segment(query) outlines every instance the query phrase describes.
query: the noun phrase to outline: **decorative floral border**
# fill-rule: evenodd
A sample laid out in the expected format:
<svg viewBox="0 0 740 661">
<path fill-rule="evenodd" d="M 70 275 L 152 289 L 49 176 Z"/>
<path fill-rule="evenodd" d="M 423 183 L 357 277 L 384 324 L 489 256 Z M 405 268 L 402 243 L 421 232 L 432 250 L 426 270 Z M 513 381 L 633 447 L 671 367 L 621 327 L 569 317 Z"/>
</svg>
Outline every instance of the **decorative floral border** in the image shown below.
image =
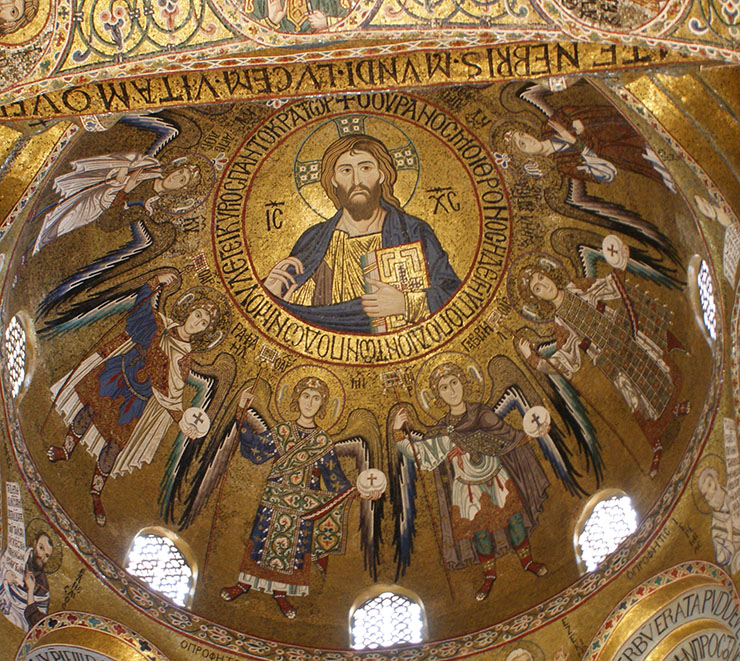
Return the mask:
<svg viewBox="0 0 740 661">
<path fill-rule="evenodd" d="M 510 619 L 470 634 L 410 647 L 382 651 L 356 652 L 294 646 L 255 637 L 225 628 L 178 607 L 151 591 L 116 565 L 92 543 L 67 515 L 46 486 L 30 456 L 17 420 L 7 414 L 16 409 L 3 382 L 2 395 L 7 427 L 17 463 L 30 492 L 51 523 L 99 579 L 146 615 L 183 635 L 231 653 L 251 658 L 285 658 L 294 661 L 393 659 L 403 660 L 460 657 L 487 651 L 521 637 L 577 608 L 618 576 L 644 552 L 663 526 L 684 489 L 705 443 L 719 403 L 723 370 L 723 335 L 719 334 L 714 347 L 713 371 L 702 413 L 677 469 L 663 493 L 642 521 L 637 531 L 596 571 L 586 575 L 557 595 Z M 681 154 L 709 188 L 715 186 L 699 166 L 636 98 L 615 82 L 609 86 Z"/>
<path fill-rule="evenodd" d="M 618 605 L 611 612 L 598 631 L 583 658 L 584 661 L 596 661 L 606 642 L 618 624 L 630 611 L 638 603 L 657 591 L 677 581 L 694 576 L 705 576 L 717 582 L 717 584 L 732 589 L 736 610 L 740 608 L 740 596 L 731 578 L 719 567 L 707 561 L 696 560 L 682 563 L 671 568 L 667 569 L 652 577 L 628 593 Z"/>
<path fill-rule="evenodd" d="M 16 654 L 16 661 L 24 661 L 34 648 L 40 644 L 43 638 L 55 631 L 71 628 L 91 629 L 95 631 L 110 635 L 130 646 L 149 661 L 169 661 L 167 657 L 151 643 L 126 626 L 114 620 L 98 615 L 76 611 L 59 611 L 47 616 L 33 627 L 25 637 Z M 103 650 L 95 650 L 103 653 Z"/>
</svg>

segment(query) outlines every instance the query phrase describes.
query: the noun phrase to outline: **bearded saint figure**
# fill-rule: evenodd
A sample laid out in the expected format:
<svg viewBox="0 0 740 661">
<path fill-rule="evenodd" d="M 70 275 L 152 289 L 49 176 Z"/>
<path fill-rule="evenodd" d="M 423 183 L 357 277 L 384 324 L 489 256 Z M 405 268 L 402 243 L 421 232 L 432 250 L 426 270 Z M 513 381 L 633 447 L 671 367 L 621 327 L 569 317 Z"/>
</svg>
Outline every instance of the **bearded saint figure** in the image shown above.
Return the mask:
<svg viewBox="0 0 740 661">
<path fill-rule="evenodd" d="M 321 163 L 321 184 L 338 211 L 332 218 L 307 229 L 296 242 L 290 256 L 276 263 L 264 280 L 264 286 L 292 312 L 310 323 L 340 331 L 371 332 L 373 320 L 394 315 L 402 316 L 407 323 L 417 323 L 442 307 L 460 286 L 460 282 L 432 228 L 425 222 L 404 212 L 393 192 L 397 174 L 393 159 L 381 141 L 368 135 L 351 135 L 340 138 L 326 149 Z M 426 289 L 402 291 L 390 284 L 364 277 L 362 257 L 379 249 L 407 244 L 420 241 L 430 284 Z"/>
<path fill-rule="evenodd" d="M 36 535 L 32 545 L 26 549 L 24 573 L 20 582 L 13 580 L 13 573 L 6 565 L 5 554 L 0 562 L 0 610 L 8 620 L 23 630 L 27 631 L 48 614 L 50 599 L 48 578 L 45 569 L 54 549 L 50 536 L 42 531 Z"/>
<path fill-rule="evenodd" d="M 702 469 L 697 478 L 697 487 L 711 509 L 711 535 L 715 553 L 716 562 L 726 568 L 732 576 L 740 570 L 740 523 L 733 514 L 729 505 L 729 497 L 725 487 L 721 485 L 718 472 L 714 467 L 708 466 Z"/>
</svg>

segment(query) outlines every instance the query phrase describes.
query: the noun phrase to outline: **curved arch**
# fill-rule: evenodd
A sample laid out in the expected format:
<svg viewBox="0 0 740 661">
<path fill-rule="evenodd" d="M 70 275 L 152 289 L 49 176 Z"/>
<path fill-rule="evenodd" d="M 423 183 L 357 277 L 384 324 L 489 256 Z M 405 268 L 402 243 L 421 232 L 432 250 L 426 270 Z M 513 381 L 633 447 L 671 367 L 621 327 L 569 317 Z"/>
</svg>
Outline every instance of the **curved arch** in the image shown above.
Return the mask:
<svg viewBox="0 0 740 661">
<path fill-rule="evenodd" d="M 354 649 L 375 649 L 395 645 L 420 643 L 427 637 L 427 624 L 424 606 L 419 596 L 412 591 L 397 585 L 376 584 L 365 590 L 355 599 L 349 613 L 350 646 Z"/>
</svg>

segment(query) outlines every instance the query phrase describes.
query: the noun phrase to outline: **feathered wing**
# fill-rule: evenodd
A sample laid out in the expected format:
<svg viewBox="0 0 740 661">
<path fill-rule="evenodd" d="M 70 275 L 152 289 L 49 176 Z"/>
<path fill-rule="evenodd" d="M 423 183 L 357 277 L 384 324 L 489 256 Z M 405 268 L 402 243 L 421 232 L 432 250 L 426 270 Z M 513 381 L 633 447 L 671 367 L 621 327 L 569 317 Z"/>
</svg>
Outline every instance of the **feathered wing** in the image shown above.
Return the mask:
<svg viewBox="0 0 740 661">
<path fill-rule="evenodd" d="M 587 277 L 599 277 L 599 266 L 607 265 L 601 246 L 604 236 L 597 233 L 565 228 L 554 231 L 551 241 L 556 252 L 570 261 L 575 269 L 579 270 Z M 646 251 L 639 248 L 630 247 L 630 258 L 625 270 L 667 288 L 679 290 L 683 289 L 686 283 L 679 275 L 678 269 L 665 264 L 663 260 Z"/>
<path fill-rule="evenodd" d="M 141 218 L 130 222 L 131 238 L 73 274 L 47 294 L 37 308 L 37 318 L 44 318 L 56 307 L 74 297 L 77 292 L 94 287 L 106 278 L 112 278 L 150 261 L 157 257 L 173 245 L 176 235 L 176 228 L 171 222 L 147 223 Z M 118 122 L 154 133 L 153 141 L 145 154 L 154 157 L 170 142 L 179 135 L 180 129 L 173 121 L 154 114 L 134 113 L 123 117 Z M 62 313 L 60 323 L 68 321 L 68 314 Z"/>
<path fill-rule="evenodd" d="M 414 461 L 408 458 L 395 448 L 393 421 L 401 405 L 405 409 L 409 418 L 411 428 L 408 432 L 414 441 L 423 440 L 423 433 L 413 429 L 425 429 L 419 422 L 413 404 L 394 405 L 389 412 L 386 425 L 386 437 L 388 441 L 388 478 L 394 524 L 394 532 L 393 543 L 395 548 L 394 559 L 396 566 L 395 581 L 403 577 L 411 561 L 416 530 L 415 522 L 416 516 L 416 487 L 417 471 Z"/>
<path fill-rule="evenodd" d="M 599 225 L 615 232 L 620 232 L 652 247 L 675 263 L 679 263 L 679 255 L 671 240 L 652 223 L 646 220 L 636 212 L 630 210 L 621 205 L 587 193 L 586 182 L 580 179 L 566 178 L 563 183 L 568 187 L 563 200 L 563 191 L 555 189 L 545 191 L 545 198 L 549 206 L 563 215 L 574 217 Z M 548 102 L 552 93 L 536 83 L 528 83 L 520 88 L 516 94 L 519 98 L 535 108 L 545 117 L 552 117 L 557 110 Z M 654 152 L 645 144 L 646 151 L 644 156 L 661 176 L 666 186 L 675 193 L 675 187 L 669 174 Z"/>
<path fill-rule="evenodd" d="M 544 406 L 550 408 L 527 378 L 523 371 L 507 356 L 499 355 L 491 360 L 488 368 L 495 388 L 489 400 L 490 406 L 500 418 L 504 419 L 515 409 L 523 418 L 527 411 L 534 406 Z M 587 493 L 577 479 L 582 476 L 572 464 L 571 457 L 572 453 L 565 441 L 563 433 L 553 416 L 549 432 L 536 439 L 541 451 L 566 489 L 573 495 L 585 494 Z M 600 452 L 592 463 L 600 466 Z M 598 447 L 591 449 L 599 451 Z"/>
<path fill-rule="evenodd" d="M 517 93 L 517 96 L 534 107 L 547 117 L 551 117 L 554 113 L 554 109 L 549 103 L 548 98 L 551 94 L 550 91 L 538 83 L 530 82 L 521 87 Z"/>
<path fill-rule="evenodd" d="M 336 440 L 334 446 L 338 457 L 347 457 L 353 459 L 358 473 L 369 468 L 378 468 L 382 466 L 383 452 L 380 429 L 376 417 L 367 409 L 355 409 L 350 415 L 346 426 L 339 434 L 342 440 Z M 380 546 L 382 542 L 381 525 L 385 495 L 378 500 L 360 499 L 360 518 L 361 546 L 364 556 L 364 565 L 373 580 L 377 580 L 377 571 L 380 560 Z"/>
<path fill-rule="evenodd" d="M 207 504 L 213 492 L 225 477 L 229 463 L 238 442 L 238 428 L 240 422 L 246 422 L 257 434 L 266 431 L 275 425 L 267 410 L 260 412 L 252 406 L 244 412 L 244 421 L 236 419 L 237 405 L 243 387 L 235 392 L 226 406 L 221 406 L 221 411 L 212 423 L 205 448 L 197 458 L 194 454 L 188 465 L 181 469 L 186 476 L 192 462 L 197 461 L 197 467 L 189 484 L 188 492 L 183 500 L 184 506 L 177 522 L 181 530 L 190 525 Z M 271 388 L 261 379 L 257 384 L 252 383 L 257 401 L 270 401 Z"/>
<path fill-rule="evenodd" d="M 679 263 L 679 255 L 671 240 L 652 223 L 646 220 L 639 214 L 620 205 L 589 194 L 586 189 L 586 181 L 571 178 L 567 180 L 567 192 L 564 200 L 561 201 L 562 193 L 556 190 L 546 190 L 545 197 L 548 205 L 555 210 L 567 216 L 572 216 L 606 228 L 610 231 L 621 233 L 653 248 L 675 263 Z M 573 214 L 574 210 L 582 214 Z"/>
<path fill-rule="evenodd" d="M 557 372 L 544 374 L 529 367 L 531 373 L 546 393 L 555 410 L 565 425 L 565 432 L 571 434 L 575 437 L 579 452 L 585 459 L 587 472 L 593 470 L 597 488 L 603 478 L 604 463 L 601 454 L 601 446 L 596 435 L 596 431 L 581 400 L 578 390 L 565 378 Z M 549 341 L 540 344 L 536 347 L 540 355 L 550 359 L 557 349 L 555 341 Z M 561 438 L 564 434 L 558 431 Z"/>
<path fill-rule="evenodd" d="M 148 155 L 154 157 L 170 142 L 180 134 L 180 127 L 170 119 L 167 119 L 156 114 L 150 114 L 141 112 L 124 115 L 119 121 L 119 123 L 126 124 L 152 132 L 154 136 L 152 143 L 145 153 Z"/>
<path fill-rule="evenodd" d="M 150 279 L 162 271 L 157 269 L 97 292 L 92 296 L 71 306 L 63 313 L 44 325 L 39 331 L 39 335 L 46 338 L 55 337 L 105 319 L 113 315 L 128 311 L 133 308 L 139 289 Z M 166 298 L 172 290 L 155 290 L 147 304 L 157 309 L 161 308 Z"/>
<path fill-rule="evenodd" d="M 186 383 L 195 389 L 195 394 L 186 408 L 194 406 L 205 410 L 210 420 L 216 418 L 233 383 L 236 371 L 236 363 L 232 356 L 222 352 L 210 363 L 193 363 Z M 189 439 L 180 431 L 175 440 L 160 485 L 160 493 L 158 499 L 160 506 L 160 514 L 166 523 L 174 522 L 176 504 L 193 462 L 201 445 L 202 439 Z"/>
<path fill-rule="evenodd" d="M 53 310 L 60 310 L 50 321 L 45 323 L 41 330 L 42 335 L 53 336 L 75 328 L 74 319 L 80 314 L 99 306 L 110 289 L 97 295 L 93 294 L 82 295 L 82 291 L 89 291 L 105 281 L 124 274 L 149 262 L 171 247 L 175 240 L 177 231 L 174 225 L 168 222 L 160 223 L 146 222 L 140 219 L 130 223 L 131 239 L 73 273 L 46 295 L 37 307 L 36 318 L 43 319 L 50 315 Z"/>
</svg>

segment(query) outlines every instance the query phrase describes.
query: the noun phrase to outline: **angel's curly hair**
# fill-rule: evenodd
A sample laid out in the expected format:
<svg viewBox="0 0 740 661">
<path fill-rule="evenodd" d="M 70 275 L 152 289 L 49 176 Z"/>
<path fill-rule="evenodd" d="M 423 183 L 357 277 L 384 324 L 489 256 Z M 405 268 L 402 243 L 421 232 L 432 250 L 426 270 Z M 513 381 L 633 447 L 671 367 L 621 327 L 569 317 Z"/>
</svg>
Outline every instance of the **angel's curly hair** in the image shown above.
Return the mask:
<svg viewBox="0 0 740 661">
<path fill-rule="evenodd" d="M 294 386 L 291 398 L 290 407 L 290 411 L 295 412 L 299 412 L 298 399 L 305 390 L 310 389 L 318 391 L 322 399 L 321 405 L 316 415 L 319 418 L 323 418 L 326 414 L 326 405 L 330 394 L 328 385 L 320 378 L 311 376 L 307 376 L 300 379 Z"/>
<path fill-rule="evenodd" d="M 39 0 L 24 0 L 23 5 L 23 12 L 17 19 L 10 21 L 0 20 L 0 36 L 12 33 L 17 31 L 29 24 L 37 14 L 39 6 Z"/>
<path fill-rule="evenodd" d="M 444 407 L 445 403 L 440 397 L 439 386 L 441 379 L 447 376 L 456 376 L 463 386 L 463 398 L 468 399 L 471 394 L 469 381 L 462 367 L 453 362 L 446 362 L 439 365 L 432 370 L 429 379 L 429 387 L 435 397 L 435 405 Z"/>
</svg>

